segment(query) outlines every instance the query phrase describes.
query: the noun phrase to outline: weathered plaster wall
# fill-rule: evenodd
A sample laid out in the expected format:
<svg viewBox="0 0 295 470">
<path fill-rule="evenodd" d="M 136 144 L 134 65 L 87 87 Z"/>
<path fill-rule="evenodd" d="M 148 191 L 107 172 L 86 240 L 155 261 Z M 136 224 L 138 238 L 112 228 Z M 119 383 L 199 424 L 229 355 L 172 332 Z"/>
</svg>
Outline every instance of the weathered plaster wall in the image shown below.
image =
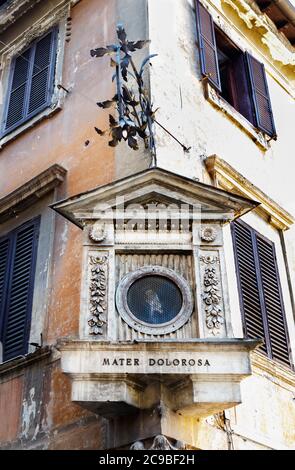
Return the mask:
<svg viewBox="0 0 295 470">
<path fill-rule="evenodd" d="M 4 196 L 54 163 L 58 163 L 68 169 L 67 181 L 58 191 L 56 198 L 67 197 L 148 167 L 150 160 L 145 152 L 134 153 L 121 146 L 114 150 L 107 146 L 107 138 L 97 137 L 92 126 L 107 128 L 108 113 L 98 109 L 95 103 L 114 95 L 108 58 L 92 59 L 88 51 L 93 47 L 108 44 L 115 40 L 115 26 L 118 21 L 124 22 L 131 39 L 151 38 L 150 52 L 160 54 L 153 61 L 151 72 L 151 88 L 155 108 L 160 107 L 157 119 L 187 145 L 193 147 L 187 154 L 166 134 L 157 129 L 158 166 L 210 183 L 203 161 L 205 155 L 217 154 L 285 208 L 295 214 L 295 201 L 293 184 L 295 164 L 291 156 L 295 117 L 294 96 L 294 75 L 289 64 L 277 60 L 276 50 L 277 42 L 272 40 L 272 50 L 261 40 L 263 27 L 249 29 L 243 18 L 228 3 L 217 0 L 208 1 L 214 15 L 225 21 L 240 45 L 252 51 L 260 60 L 265 62 L 279 140 L 271 143 L 269 150 L 264 151 L 242 130 L 235 126 L 231 120 L 205 100 L 201 81 L 193 0 L 82 0 L 71 10 L 72 24 L 72 40 L 65 45 L 62 84 L 72 92 L 65 97 L 63 109 L 16 138 L 0 150 L 0 197 Z M 0 386 L 0 416 L 0 446 L 67 449 L 104 447 L 105 421 L 71 403 L 69 381 L 60 371 L 57 352 L 50 363 L 45 363 L 4 381 Z M 244 404 L 229 412 L 232 424 L 236 427 L 235 448 L 265 448 L 279 446 L 294 447 L 294 382 L 287 385 L 287 379 L 276 380 L 260 368 L 256 376 L 244 384 Z M 52 280 L 48 312 L 43 333 L 45 343 L 55 343 L 57 338 L 78 333 L 81 276 L 82 238 L 80 230 L 59 216 L 55 222 L 55 239 L 53 247 Z M 214 418 L 194 422 L 200 448 L 209 449 L 227 448 L 227 434 L 218 428 Z M 233 315 L 233 327 L 237 337 L 242 333 L 230 237 L 228 231 L 225 235 L 230 285 L 230 299 Z M 48 2 L 43 2 L 7 31 L 2 39 L 8 42 L 29 29 L 31 22 L 43 15 L 48 7 Z M 295 255 L 294 232 L 290 230 L 286 235 L 291 274 L 295 280 Z M 289 324 L 292 325 L 292 313 L 285 274 L 282 274 Z M 59 0 L 52 0 L 49 4 L 57 4 Z"/>
<path fill-rule="evenodd" d="M 90 58 L 90 48 L 111 43 L 116 39 L 115 26 L 120 19 L 116 0 L 82 0 L 71 10 L 72 26 L 71 40 L 65 44 L 62 78 L 62 85 L 71 91 L 65 97 L 62 109 L 9 142 L 0 151 L 0 197 L 5 196 L 53 164 L 58 163 L 68 170 L 68 177 L 55 195 L 56 200 L 84 191 L 122 176 L 123 171 L 135 172 L 148 167 L 150 160 L 142 151 L 141 156 L 132 151 L 127 155 L 120 149 L 111 149 L 107 144 L 107 138 L 101 138 L 94 131 L 93 127 L 108 128 L 108 112 L 99 110 L 95 103 L 113 96 L 114 90 L 111 78 L 113 71 L 109 66 L 109 58 L 96 59 Z M 60 373 L 57 356 L 51 364 L 47 364 L 46 383 L 44 377 L 36 377 L 36 382 L 43 388 L 37 392 L 34 384 L 19 380 L 17 386 L 7 378 L 6 385 L 0 385 L 1 407 L 7 411 L 8 401 L 13 408 L 0 423 L 0 445 L 63 448 L 97 448 L 103 435 L 99 428 L 101 420 L 71 403 L 68 379 Z M 43 329 L 39 319 L 32 341 L 36 341 L 42 328 L 44 344 L 55 344 L 57 338 L 77 334 L 79 314 L 82 243 L 82 235 L 80 230 L 57 215 L 54 226 L 47 217 L 48 231 L 54 229 L 54 241 L 51 253 L 53 260 L 49 291 L 50 297 L 47 307 L 44 299 L 43 311 L 40 300 L 36 300 L 36 314 L 43 315 Z M 19 20 L 0 37 L 5 45 L 30 32 L 31 24 L 48 14 L 48 10 L 65 1 L 53 0 L 49 2 L 41 2 Z M 132 28 L 132 35 L 140 39 L 145 29 L 138 25 Z M 132 25 L 132 17 L 125 12 L 124 21 Z M 11 229 L 12 224 L 1 227 L 1 233 Z M 44 259 L 40 261 L 40 274 L 46 263 Z M 36 368 L 43 374 L 44 365 L 37 364 Z M 24 371 L 25 378 L 30 372 L 29 368 Z M 133 11 L 137 2 L 130 2 Z M 49 237 L 45 243 L 51 243 Z M 73 424 L 78 420 L 79 426 Z M 23 402 L 22 409 L 18 404 Z M 20 220 L 15 220 L 16 226 Z M 145 16 L 143 10 L 141 18 Z"/>
<path fill-rule="evenodd" d="M 151 73 L 151 88 L 155 108 L 160 107 L 157 117 L 184 145 L 192 147 L 188 155 L 163 131 L 157 127 L 158 166 L 211 183 L 203 164 L 204 157 L 217 154 L 284 208 L 295 215 L 294 177 L 295 165 L 292 155 L 292 145 L 295 117 L 295 92 L 294 49 L 265 16 L 248 10 L 247 2 L 210 0 L 204 2 L 210 9 L 215 21 L 224 27 L 231 37 L 241 48 L 250 52 L 265 64 L 278 137 L 276 142 L 272 141 L 268 150 L 264 150 L 254 142 L 245 131 L 240 128 L 220 110 L 214 107 L 206 100 L 201 79 L 194 7 L 193 0 L 149 0 L 149 12 L 151 51 L 160 54 L 154 61 Z M 235 424 L 236 433 L 234 437 L 236 448 L 295 448 L 295 435 L 294 430 L 295 414 L 294 391 L 295 381 L 277 380 L 257 367 L 258 376 L 248 379 L 243 386 L 244 403 L 230 412 L 231 422 Z M 281 246 L 278 232 L 252 213 L 243 219 L 275 242 L 289 330 L 294 354 L 295 348 L 294 319 Z M 230 229 L 225 227 L 225 245 L 230 291 L 230 300 L 234 332 L 237 337 L 243 336 Z M 227 444 L 220 438 L 213 418 L 214 432 L 206 420 L 197 425 L 202 448 L 226 448 Z M 295 229 L 291 228 L 285 235 L 293 286 L 295 279 Z"/>
</svg>

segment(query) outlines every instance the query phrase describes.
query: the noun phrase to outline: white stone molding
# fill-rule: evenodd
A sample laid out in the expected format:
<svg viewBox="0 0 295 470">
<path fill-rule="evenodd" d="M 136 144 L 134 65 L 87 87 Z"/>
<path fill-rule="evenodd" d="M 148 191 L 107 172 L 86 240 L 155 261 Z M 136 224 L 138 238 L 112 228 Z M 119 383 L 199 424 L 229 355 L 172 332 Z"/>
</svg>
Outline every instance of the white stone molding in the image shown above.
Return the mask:
<svg viewBox="0 0 295 470">
<path fill-rule="evenodd" d="M 222 339 L 197 340 L 188 341 L 142 341 L 113 343 L 102 341 L 62 341 L 58 347 L 61 351 L 61 369 L 72 377 L 72 399 L 102 416 L 118 416 L 118 404 L 120 403 L 122 413 L 132 413 L 135 409 L 150 410 L 162 401 L 174 412 L 179 411 L 182 416 L 207 416 L 235 405 L 241 402 L 240 382 L 252 373 L 249 354 L 259 342 L 252 340 Z M 158 384 L 160 380 L 161 386 L 159 390 Z"/>
</svg>

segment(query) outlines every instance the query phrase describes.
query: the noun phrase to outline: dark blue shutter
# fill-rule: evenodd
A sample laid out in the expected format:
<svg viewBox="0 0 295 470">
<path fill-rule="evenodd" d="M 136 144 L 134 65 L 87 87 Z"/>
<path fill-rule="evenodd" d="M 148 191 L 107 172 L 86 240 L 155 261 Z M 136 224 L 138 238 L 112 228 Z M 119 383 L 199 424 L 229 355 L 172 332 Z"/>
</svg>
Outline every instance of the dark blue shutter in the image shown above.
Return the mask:
<svg viewBox="0 0 295 470">
<path fill-rule="evenodd" d="M 285 319 L 284 307 L 276 259 L 275 250 L 273 243 L 261 236 L 256 235 L 260 274 L 261 274 L 263 294 L 264 298 L 264 307 L 266 311 L 268 330 L 271 348 L 271 357 L 280 361 L 290 366 L 289 351 L 289 342 Z"/>
<path fill-rule="evenodd" d="M 0 239 L 0 340 L 2 343 L 3 339 L 2 335 L 3 329 L 5 310 L 5 302 L 7 291 L 9 276 L 9 264 L 11 244 L 11 237 L 8 236 Z"/>
<path fill-rule="evenodd" d="M 281 289 L 274 244 L 258 233 L 246 224 L 240 221 L 232 223 L 234 248 L 240 297 L 240 301 L 246 335 L 251 338 L 260 338 L 264 340 L 264 344 L 259 348 L 271 358 L 290 366 L 289 349 L 289 340 L 285 317 L 284 307 Z"/>
<path fill-rule="evenodd" d="M 5 361 L 27 353 L 30 325 L 34 282 L 39 228 L 39 219 L 35 219 L 13 232 L 10 237 L 10 241 L 12 244 L 9 259 L 8 273 L 9 277 L 6 287 L 3 318 L 2 325 L 3 359 Z"/>
<path fill-rule="evenodd" d="M 257 60 L 248 53 L 246 53 L 246 59 L 248 67 L 252 95 L 257 127 L 270 136 L 276 138 L 276 132 L 270 98 L 268 88 L 264 65 Z"/>
<path fill-rule="evenodd" d="M 261 289 L 259 285 L 259 277 L 256 265 L 254 243 L 252 232 L 250 228 L 243 224 L 236 222 L 232 224 L 235 256 L 236 260 L 238 283 L 240 298 L 241 309 L 243 317 L 245 333 L 248 338 L 261 338 L 265 342 L 259 347 L 263 352 L 267 353 L 267 345 L 265 333 L 265 327 L 263 315 L 261 296 Z"/>
<path fill-rule="evenodd" d="M 203 5 L 197 0 L 196 1 L 196 8 L 197 26 L 200 57 L 202 75 L 207 77 L 211 84 L 221 92 L 221 86 L 217 53 L 214 25 L 211 15 Z"/>
<path fill-rule="evenodd" d="M 54 44 L 54 32 L 50 32 L 36 44 L 34 52 L 34 62 L 31 81 L 31 85 L 29 94 L 28 113 L 29 116 L 42 108 L 46 105 L 48 105 L 51 93 L 53 73 L 53 64 L 54 60 L 53 56 Z"/>
<path fill-rule="evenodd" d="M 13 76 L 10 94 L 6 121 L 5 126 L 5 130 L 14 128 L 16 124 L 20 122 L 24 119 L 26 111 L 25 107 L 26 103 L 26 97 L 28 92 L 29 78 L 29 72 L 31 56 L 31 50 L 23 52 L 23 55 L 16 58 L 14 63 Z"/>
<path fill-rule="evenodd" d="M 56 30 L 55 29 L 36 42 L 27 50 L 15 58 L 12 66 L 11 81 L 9 95 L 7 102 L 6 116 L 4 124 L 4 130 L 3 135 L 7 134 L 49 105 L 53 89 L 56 48 Z"/>
</svg>

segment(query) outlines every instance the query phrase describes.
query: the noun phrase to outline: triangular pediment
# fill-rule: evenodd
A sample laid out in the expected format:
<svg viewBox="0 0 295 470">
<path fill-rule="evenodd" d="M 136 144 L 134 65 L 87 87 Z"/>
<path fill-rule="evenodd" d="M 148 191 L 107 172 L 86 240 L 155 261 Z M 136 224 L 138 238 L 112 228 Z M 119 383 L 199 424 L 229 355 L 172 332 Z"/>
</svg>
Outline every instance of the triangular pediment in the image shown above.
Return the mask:
<svg viewBox="0 0 295 470">
<path fill-rule="evenodd" d="M 234 194 L 158 168 L 154 168 L 139 173 L 66 199 L 51 206 L 56 211 L 82 228 L 85 221 L 90 219 L 97 220 L 104 216 L 105 212 L 109 210 L 124 210 L 132 205 L 141 206 L 152 205 L 161 207 L 168 206 L 174 209 L 188 207 L 190 211 L 202 213 L 202 218 L 226 220 L 231 220 L 235 217 L 243 214 L 256 207 L 258 203 Z"/>
</svg>

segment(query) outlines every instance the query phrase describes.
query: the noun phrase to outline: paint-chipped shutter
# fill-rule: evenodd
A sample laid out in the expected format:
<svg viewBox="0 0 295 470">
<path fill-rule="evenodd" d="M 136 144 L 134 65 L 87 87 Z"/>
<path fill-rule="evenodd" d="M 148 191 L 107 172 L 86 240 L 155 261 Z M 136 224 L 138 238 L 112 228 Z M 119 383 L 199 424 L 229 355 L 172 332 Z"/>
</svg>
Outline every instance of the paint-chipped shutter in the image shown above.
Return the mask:
<svg viewBox="0 0 295 470">
<path fill-rule="evenodd" d="M 276 359 L 290 366 L 287 330 L 286 328 L 284 308 L 278 271 L 275 250 L 273 243 L 257 235 L 256 234 L 258 256 L 259 260 L 264 300 L 264 305 L 266 312 L 271 350 L 271 355 L 273 359 Z"/>
<path fill-rule="evenodd" d="M 4 124 L 4 135 L 10 132 L 28 119 L 32 117 L 50 104 L 53 86 L 56 49 L 56 30 L 53 30 L 41 39 L 36 42 L 27 50 L 16 57 L 12 65 L 12 70 L 10 90 L 7 102 L 6 118 Z"/>
<path fill-rule="evenodd" d="M 264 65 L 258 61 L 248 53 L 246 53 L 246 59 L 248 67 L 252 95 L 257 127 L 270 136 L 276 139 L 276 132 L 271 103 L 264 66 Z"/>
<path fill-rule="evenodd" d="M 267 354 L 267 348 L 263 315 L 261 303 L 261 289 L 259 289 L 259 279 L 256 266 L 254 246 L 254 242 L 251 229 L 245 225 L 240 223 L 232 223 L 233 232 L 233 236 L 239 288 L 241 309 L 243 316 L 245 332 L 246 336 L 250 338 L 263 338 L 264 344 L 259 348 Z"/>
<path fill-rule="evenodd" d="M 26 353 L 28 348 L 28 344 L 31 314 L 37 250 L 39 226 L 39 219 L 36 219 L 21 227 L 11 234 L 10 239 L 12 245 L 9 258 L 8 274 L 9 278 L 6 284 L 6 298 L 4 304 L 4 309 L 2 327 L 3 355 L 3 360 L 5 361 Z"/>
<path fill-rule="evenodd" d="M 247 225 L 239 221 L 232 223 L 234 247 L 241 307 L 246 335 L 251 338 L 260 338 L 264 340 L 264 344 L 259 348 L 271 358 L 290 366 L 288 333 L 287 331 L 283 301 L 274 244 Z"/>
<path fill-rule="evenodd" d="M 221 92 L 221 84 L 220 79 L 216 45 L 214 25 L 211 15 L 203 5 L 197 0 L 196 1 L 196 8 L 197 26 L 199 46 L 202 75 L 207 77 L 211 84 Z"/>
</svg>

